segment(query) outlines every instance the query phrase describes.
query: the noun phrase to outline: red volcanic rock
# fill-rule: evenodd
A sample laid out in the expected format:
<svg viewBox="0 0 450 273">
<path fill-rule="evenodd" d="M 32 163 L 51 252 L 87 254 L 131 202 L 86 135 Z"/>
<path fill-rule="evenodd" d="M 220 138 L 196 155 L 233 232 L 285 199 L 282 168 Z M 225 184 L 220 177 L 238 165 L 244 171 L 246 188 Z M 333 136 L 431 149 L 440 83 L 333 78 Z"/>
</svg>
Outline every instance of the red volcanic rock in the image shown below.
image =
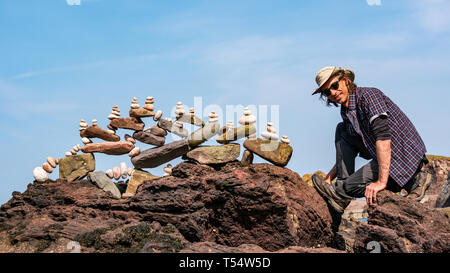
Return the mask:
<svg viewBox="0 0 450 273">
<path fill-rule="evenodd" d="M 258 164 L 242 167 L 238 161 L 215 168 L 184 162 L 173 168 L 172 176 L 145 181 L 137 188 L 136 195 L 130 198 L 116 200 L 111 193 L 105 192 L 90 182 L 83 180 L 69 182 L 62 180 L 40 184 L 30 184 L 24 193 L 13 192 L 13 198 L 0 208 L 0 252 L 10 251 L 35 252 L 67 252 L 66 244 L 72 240 L 80 243 L 82 252 L 178 252 L 185 248 L 189 249 L 189 244 L 209 241 L 225 247 L 238 247 L 244 244 L 253 244 L 260 247 L 243 250 L 257 249 L 267 251 L 293 251 L 297 252 L 314 247 L 327 247 L 332 239 L 331 220 L 326 204 L 314 189 L 301 180 L 298 174 L 287 169 L 265 164 Z M 300 248 L 286 250 L 290 246 Z"/>
<path fill-rule="evenodd" d="M 380 248 L 380 252 L 391 252 L 414 253 L 430 252 L 445 253 L 450 252 L 450 220 L 448 216 L 442 212 L 428 207 L 418 202 L 400 196 L 388 191 L 383 191 L 377 194 L 378 205 L 368 208 L 368 223 L 360 223 L 356 228 L 356 234 L 354 246 L 356 252 L 367 252 L 371 245 L 377 244 Z"/>
</svg>

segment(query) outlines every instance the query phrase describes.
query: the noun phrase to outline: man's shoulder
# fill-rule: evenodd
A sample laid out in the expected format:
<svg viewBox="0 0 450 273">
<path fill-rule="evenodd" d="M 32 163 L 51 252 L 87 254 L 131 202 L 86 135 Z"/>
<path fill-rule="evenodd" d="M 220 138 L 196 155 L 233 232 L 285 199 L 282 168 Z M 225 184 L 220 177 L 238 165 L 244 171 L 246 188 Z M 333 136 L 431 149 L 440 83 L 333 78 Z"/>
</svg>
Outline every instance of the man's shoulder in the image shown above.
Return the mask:
<svg viewBox="0 0 450 273">
<path fill-rule="evenodd" d="M 357 95 L 360 96 L 367 96 L 374 95 L 385 94 L 382 91 L 377 88 L 373 87 L 357 87 Z"/>
</svg>

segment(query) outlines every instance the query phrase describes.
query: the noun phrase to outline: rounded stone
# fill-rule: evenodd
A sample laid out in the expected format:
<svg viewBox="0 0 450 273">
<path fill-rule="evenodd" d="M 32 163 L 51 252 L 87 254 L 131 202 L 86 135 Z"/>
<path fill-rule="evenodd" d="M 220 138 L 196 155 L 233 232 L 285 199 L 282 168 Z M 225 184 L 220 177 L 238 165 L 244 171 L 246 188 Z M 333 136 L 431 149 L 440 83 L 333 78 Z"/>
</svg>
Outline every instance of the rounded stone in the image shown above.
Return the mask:
<svg viewBox="0 0 450 273">
<path fill-rule="evenodd" d="M 33 171 L 33 175 L 35 180 L 39 182 L 43 182 L 49 179 L 49 174 L 41 167 L 36 167 Z"/>
<path fill-rule="evenodd" d="M 52 173 L 53 171 L 53 169 L 49 163 L 45 162 L 42 167 L 47 173 Z"/>
</svg>

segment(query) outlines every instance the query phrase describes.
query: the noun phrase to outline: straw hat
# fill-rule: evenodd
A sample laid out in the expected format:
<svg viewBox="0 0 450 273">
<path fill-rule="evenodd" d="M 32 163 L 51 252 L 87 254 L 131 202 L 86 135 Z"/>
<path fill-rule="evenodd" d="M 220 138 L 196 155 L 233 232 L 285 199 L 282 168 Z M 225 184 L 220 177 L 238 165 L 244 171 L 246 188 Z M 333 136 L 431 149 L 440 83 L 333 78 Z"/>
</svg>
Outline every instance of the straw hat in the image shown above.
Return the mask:
<svg viewBox="0 0 450 273">
<path fill-rule="evenodd" d="M 320 92 L 320 90 L 325 83 L 334 75 L 335 75 L 340 72 L 344 72 L 345 76 L 346 74 L 353 83 L 355 76 L 355 75 L 353 71 L 349 69 L 346 69 L 341 67 L 329 66 L 330 67 L 325 67 L 323 68 L 317 73 L 316 78 L 316 82 L 318 86 L 318 88 L 311 94 L 313 95 Z"/>
</svg>

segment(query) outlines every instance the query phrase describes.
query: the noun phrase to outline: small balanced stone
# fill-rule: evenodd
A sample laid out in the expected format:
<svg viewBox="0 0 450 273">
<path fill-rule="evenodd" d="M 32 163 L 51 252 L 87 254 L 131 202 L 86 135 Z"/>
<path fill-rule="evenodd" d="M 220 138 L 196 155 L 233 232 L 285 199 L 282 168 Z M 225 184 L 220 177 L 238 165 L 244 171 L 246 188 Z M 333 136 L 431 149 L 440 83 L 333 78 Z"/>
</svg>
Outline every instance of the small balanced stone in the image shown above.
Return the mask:
<svg viewBox="0 0 450 273">
<path fill-rule="evenodd" d="M 53 172 L 53 168 L 51 167 L 49 163 L 45 162 L 42 167 L 47 173 L 51 173 Z"/>
<path fill-rule="evenodd" d="M 113 119 L 120 118 L 120 110 L 119 110 L 117 105 L 114 105 L 112 108 L 112 112 L 108 117 L 108 119 L 113 120 Z"/>
<path fill-rule="evenodd" d="M 163 112 L 160 110 L 158 110 L 155 114 L 153 118 L 154 121 L 159 121 L 162 116 Z"/>
<path fill-rule="evenodd" d="M 83 137 L 82 140 L 83 144 L 88 144 L 93 142 L 89 139 L 89 138 Z"/>
<path fill-rule="evenodd" d="M 273 127 L 273 123 L 272 122 L 268 122 L 267 125 L 267 131 L 265 132 L 261 132 L 261 136 L 265 139 L 270 140 L 278 140 L 279 138 L 279 136 L 275 133 L 277 133 L 276 129 Z"/>
<path fill-rule="evenodd" d="M 197 130 L 190 134 L 188 138 L 190 148 L 191 147 L 192 148 L 196 147 L 202 143 L 213 137 L 220 132 L 220 125 L 218 122 L 218 115 L 214 112 L 212 112 L 208 115 L 210 119 L 208 121 L 205 125 L 205 126 Z"/>
<path fill-rule="evenodd" d="M 281 142 L 288 144 L 290 144 L 290 140 L 289 140 L 288 136 L 283 135 L 281 139 Z"/>
<path fill-rule="evenodd" d="M 54 158 L 49 156 L 49 157 L 46 158 L 47 162 L 52 168 L 56 168 L 57 164 L 55 159 Z"/>
<path fill-rule="evenodd" d="M 122 163 L 120 163 L 121 175 L 124 180 L 127 176 L 127 166 L 125 162 L 121 162 Z"/>
<path fill-rule="evenodd" d="M 115 178 L 114 177 L 114 173 L 112 169 L 109 169 L 105 172 L 107 176 L 111 179 Z"/>
<path fill-rule="evenodd" d="M 140 154 L 140 147 L 136 147 L 134 148 L 130 151 L 128 155 L 131 157 L 132 157 L 136 156 Z"/>
<path fill-rule="evenodd" d="M 113 169 L 113 175 L 114 179 L 119 180 L 121 176 L 121 172 L 120 167 L 116 166 Z"/>
</svg>

